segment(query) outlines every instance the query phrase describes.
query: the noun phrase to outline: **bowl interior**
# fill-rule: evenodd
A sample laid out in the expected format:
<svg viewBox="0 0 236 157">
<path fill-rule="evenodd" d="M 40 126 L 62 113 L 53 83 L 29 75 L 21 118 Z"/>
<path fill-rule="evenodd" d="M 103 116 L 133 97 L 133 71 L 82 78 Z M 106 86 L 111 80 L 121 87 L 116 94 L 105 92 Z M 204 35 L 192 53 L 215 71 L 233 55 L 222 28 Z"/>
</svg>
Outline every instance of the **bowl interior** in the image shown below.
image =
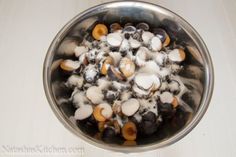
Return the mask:
<svg viewBox="0 0 236 157">
<path fill-rule="evenodd" d="M 137 147 L 159 144 L 169 141 L 172 137 L 176 136 L 185 130 L 188 125 L 192 122 L 199 110 L 202 110 L 201 105 L 209 105 L 202 103 L 203 94 L 206 93 L 206 85 L 209 79 L 208 66 L 206 53 L 206 49 L 198 35 L 187 22 L 175 14 L 161 7 L 139 2 L 119 2 L 106 4 L 87 10 L 74 18 L 59 32 L 49 49 L 45 63 L 45 68 L 46 84 L 48 87 L 48 98 L 49 96 L 51 101 L 50 103 L 60 120 L 61 120 L 75 133 L 87 141 L 92 141 L 97 144 L 111 146 L 115 148 L 126 147 L 122 145 L 124 141 L 121 139 L 115 139 L 110 145 L 96 138 L 96 131 L 93 127 L 84 125 L 83 123 L 77 124 L 74 122 L 73 117 L 75 110 L 72 104 L 64 102 L 65 98 L 69 98 L 72 91 L 66 88 L 64 84 L 68 76 L 61 74 L 58 66 L 61 58 L 69 58 L 58 53 L 59 45 L 67 39 L 75 39 L 79 42 L 81 42 L 86 33 L 90 33 L 93 27 L 97 23 L 104 23 L 108 25 L 115 22 L 121 23 L 123 25 L 129 22 L 135 24 L 141 22 L 145 22 L 149 24 L 151 28 L 160 27 L 164 28 L 170 36 L 171 40 L 171 46 L 174 48 L 180 45 L 184 46 L 187 56 L 183 64 L 183 70 L 179 73 L 186 87 L 190 90 L 182 97 L 185 103 L 181 104 L 181 107 L 177 113 L 176 117 L 169 123 L 160 127 L 159 131 L 154 135 L 137 139 Z"/>
</svg>

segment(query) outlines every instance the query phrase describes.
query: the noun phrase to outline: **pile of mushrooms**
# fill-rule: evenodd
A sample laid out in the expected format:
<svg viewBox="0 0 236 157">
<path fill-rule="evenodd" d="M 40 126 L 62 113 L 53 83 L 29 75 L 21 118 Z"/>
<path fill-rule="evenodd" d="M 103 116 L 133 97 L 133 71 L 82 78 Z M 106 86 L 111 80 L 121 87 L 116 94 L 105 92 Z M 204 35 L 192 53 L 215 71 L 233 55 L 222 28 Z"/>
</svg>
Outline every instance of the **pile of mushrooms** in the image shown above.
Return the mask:
<svg viewBox="0 0 236 157">
<path fill-rule="evenodd" d="M 158 119 L 158 107 L 157 102 L 172 104 L 175 109 L 179 104 L 178 100 L 181 95 L 184 87 L 180 80 L 176 79 L 178 71 L 182 68 L 181 63 L 186 57 L 184 49 L 180 48 L 171 49 L 168 47 L 171 41 L 169 36 L 165 30 L 161 28 L 156 28 L 150 29 L 147 23 L 139 23 L 136 27 L 130 24 L 126 24 L 123 28 L 119 23 L 114 23 L 108 27 L 103 24 L 97 24 L 93 29 L 91 33 L 93 40 L 89 41 L 87 36 L 85 36 L 83 42 L 79 44 L 74 39 L 67 39 L 60 45 L 59 50 L 61 54 L 68 56 L 73 56 L 77 58 L 76 60 L 68 59 L 62 60 L 60 64 L 60 68 L 63 72 L 71 74 L 66 83 L 66 87 L 75 89 L 71 96 L 71 100 L 76 109 L 74 116 L 75 120 L 84 120 L 92 115 L 96 120 L 100 130 L 104 131 L 104 128 L 114 129 L 116 134 L 121 134 L 127 140 L 136 140 L 138 129 L 135 123 L 129 120 L 129 117 L 136 117 L 138 122 L 142 116 L 148 112 L 152 112 Z"/>
</svg>

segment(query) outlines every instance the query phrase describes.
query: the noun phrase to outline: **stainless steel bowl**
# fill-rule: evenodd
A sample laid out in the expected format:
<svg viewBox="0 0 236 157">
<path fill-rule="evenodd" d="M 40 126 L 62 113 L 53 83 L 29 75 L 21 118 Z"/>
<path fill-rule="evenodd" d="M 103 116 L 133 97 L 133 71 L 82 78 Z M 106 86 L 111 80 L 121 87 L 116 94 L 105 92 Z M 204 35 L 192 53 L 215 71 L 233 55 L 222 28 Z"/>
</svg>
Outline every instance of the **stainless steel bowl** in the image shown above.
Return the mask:
<svg viewBox="0 0 236 157">
<path fill-rule="evenodd" d="M 181 17 L 169 10 L 157 5 L 142 2 L 126 1 L 121 2 L 114 2 L 102 4 L 89 9 L 79 14 L 67 23 L 56 36 L 48 50 L 44 63 L 43 78 L 45 92 L 49 103 L 56 116 L 66 128 L 85 141 L 93 145 L 104 149 L 122 152 L 138 152 L 152 150 L 175 143 L 186 135 L 198 124 L 208 107 L 212 95 L 214 80 L 213 67 L 209 53 L 206 46 L 201 38 L 194 28 Z M 58 52 L 58 47 L 65 39 L 70 38 L 82 39 L 85 32 L 90 31 L 92 25 L 97 22 L 102 22 L 108 24 L 115 22 L 118 22 L 124 24 L 128 22 L 136 23 L 141 22 L 147 22 L 152 27 L 162 26 L 167 30 L 172 40 L 175 40 L 177 43 L 185 46 L 187 51 L 187 61 L 185 62 L 184 69 L 181 73 L 184 83 L 192 90 L 184 99 L 190 106 L 191 113 L 187 120 L 177 129 L 172 129 L 172 131 L 165 130 L 154 137 L 149 137 L 138 142 L 137 146 L 132 146 L 132 150 L 130 147 L 119 144 L 108 144 L 91 136 L 83 126 L 78 127 L 73 121 L 74 110 L 72 106 L 67 104 L 63 103 L 63 97 L 65 97 L 67 92 L 63 87 L 63 79 L 57 69 L 61 56 Z"/>
</svg>

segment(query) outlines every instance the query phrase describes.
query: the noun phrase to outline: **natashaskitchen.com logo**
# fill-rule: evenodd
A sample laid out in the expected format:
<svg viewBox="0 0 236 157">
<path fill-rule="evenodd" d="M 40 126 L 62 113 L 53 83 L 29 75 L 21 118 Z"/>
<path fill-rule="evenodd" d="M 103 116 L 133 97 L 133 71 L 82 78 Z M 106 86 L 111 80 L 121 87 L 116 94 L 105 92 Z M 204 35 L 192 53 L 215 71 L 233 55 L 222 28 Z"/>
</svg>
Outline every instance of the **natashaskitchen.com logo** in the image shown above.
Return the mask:
<svg viewBox="0 0 236 157">
<path fill-rule="evenodd" d="M 0 151 L 0 155 L 76 155 L 79 157 L 83 157 L 84 155 L 84 149 L 83 147 L 79 147 L 71 146 L 73 147 L 63 146 L 45 145 L 36 145 L 32 146 L 22 145 L 2 145 Z"/>
</svg>

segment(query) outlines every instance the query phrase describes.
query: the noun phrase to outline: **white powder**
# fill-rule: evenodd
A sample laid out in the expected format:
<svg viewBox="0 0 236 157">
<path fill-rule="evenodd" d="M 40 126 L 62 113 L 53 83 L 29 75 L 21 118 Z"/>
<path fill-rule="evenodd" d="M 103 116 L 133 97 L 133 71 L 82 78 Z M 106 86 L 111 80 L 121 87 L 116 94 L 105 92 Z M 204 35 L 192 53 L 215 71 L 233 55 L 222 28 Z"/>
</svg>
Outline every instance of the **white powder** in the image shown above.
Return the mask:
<svg viewBox="0 0 236 157">
<path fill-rule="evenodd" d="M 122 128 L 123 126 L 125 122 L 123 122 L 121 118 L 117 113 L 116 115 L 116 119 L 118 123 Z"/>
<path fill-rule="evenodd" d="M 112 83 L 113 82 L 109 81 L 105 78 L 102 78 L 98 79 L 97 83 L 99 88 L 102 90 L 107 89 Z"/>
<path fill-rule="evenodd" d="M 161 91 L 165 91 L 168 87 L 168 83 L 166 82 L 162 82 L 161 85 L 160 89 Z"/>
<path fill-rule="evenodd" d="M 86 97 L 84 92 L 75 90 L 76 91 L 72 93 L 74 93 L 72 97 L 73 104 L 74 104 L 76 108 L 80 107 L 87 103 L 88 103 L 88 101 L 87 97 Z"/>
<path fill-rule="evenodd" d="M 134 118 L 138 121 L 136 122 L 141 122 L 142 118 L 142 116 L 137 112 L 138 113 L 134 114 Z"/>
<path fill-rule="evenodd" d="M 154 34 L 150 32 L 146 31 L 144 31 L 142 35 L 142 39 L 144 44 L 147 45 L 151 39 L 153 36 L 154 38 Z"/>
<path fill-rule="evenodd" d="M 146 110 L 147 111 L 143 114 L 146 114 L 148 112 L 152 112 L 157 115 L 158 115 L 157 105 L 156 100 L 152 99 L 146 100 L 148 99 L 139 99 L 140 105 L 140 111 L 142 111 Z"/>
<path fill-rule="evenodd" d="M 144 73 L 140 73 L 136 75 L 134 79 L 134 81 L 140 89 L 147 90 L 155 90 L 159 88 L 160 86 L 160 79 L 156 76 L 158 75 L 152 74 Z"/>
<path fill-rule="evenodd" d="M 135 60 L 135 63 L 139 66 L 144 66 L 146 64 L 147 56 L 147 50 L 142 48 L 140 48 L 137 52 Z"/>
<path fill-rule="evenodd" d="M 85 71 L 86 77 L 85 75 L 86 79 L 89 78 L 93 78 L 97 75 L 98 71 L 95 69 L 93 65 L 90 65 L 86 67 L 86 73 Z"/>
<path fill-rule="evenodd" d="M 121 34 L 117 32 L 113 33 L 111 33 L 107 35 L 107 40 L 108 44 L 114 47 L 117 47 L 121 45 L 123 39 L 122 38 Z"/>
<path fill-rule="evenodd" d="M 126 57 L 132 60 L 133 62 L 135 60 L 135 56 L 133 55 L 132 51 L 128 51 Z"/>
<path fill-rule="evenodd" d="M 95 48 L 93 49 L 92 49 L 87 53 L 86 54 L 86 55 L 88 59 L 88 60 L 92 61 L 90 60 L 95 60 L 96 57 L 99 52 L 99 50 Z"/>
<path fill-rule="evenodd" d="M 104 96 L 100 88 L 96 86 L 91 86 L 93 87 L 89 87 L 86 92 L 86 95 L 90 101 L 94 104 L 100 104 L 103 100 Z"/>
<path fill-rule="evenodd" d="M 171 61 L 175 62 L 179 62 L 183 61 L 184 58 L 181 58 L 181 57 L 179 49 L 175 49 L 171 51 L 170 51 L 168 55 L 168 57 Z"/>
<path fill-rule="evenodd" d="M 113 58 L 114 64 L 116 66 L 117 66 L 122 58 L 121 53 L 117 52 L 110 52 L 109 55 L 110 56 Z"/>
<path fill-rule="evenodd" d="M 130 99 L 122 103 L 121 107 L 122 113 L 126 115 L 127 116 L 131 116 L 136 112 L 138 111 L 140 105 L 138 100 L 133 98 Z"/>
<path fill-rule="evenodd" d="M 160 95 L 160 99 L 162 103 L 172 103 L 174 99 L 173 94 L 169 92 L 164 92 Z"/>
<path fill-rule="evenodd" d="M 139 69 L 139 72 L 145 73 L 158 74 L 160 70 L 160 68 L 156 63 L 155 61 L 149 60 L 151 61 L 147 61 L 145 65 Z"/>
<path fill-rule="evenodd" d="M 127 39 L 123 39 L 123 40 L 120 47 L 120 51 L 128 51 L 130 49 L 130 45 Z"/>
<path fill-rule="evenodd" d="M 82 43 L 82 44 L 90 49 L 92 49 L 92 43 L 84 39 Z"/>
<path fill-rule="evenodd" d="M 120 63 L 120 67 L 119 65 L 120 69 L 123 69 L 120 71 L 125 72 L 123 71 L 127 72 L 134 73 L 135 69 L 135 64 L 133 64 L 133 62 L 128 58 L 123 58 Z"/>
<path fill-rule="evenodd" d="M 150 48 L 154 51 L 160 51 L 162 47 L 162 43 L 160 39 L 157 37 L 155 36 L 151 39 L 150 44 Z"/>
<path fill-rule="evenodd" d="M 140 98 L 145 97 L 147 97 L 150 93 L 150 91 L 143 90 L 137 87 L 137 85 L 133 85 L 132 88 L 132 89 L 136 96 Z"/>
<path fill-rule="evenodd" d="M 171 81 L 168 86 L 169 86 L 170 91 L 172 92 L 180 90 L 179 83 L 176 81 Z"/>
<path fill-rule="evenodd" d="M 139 50 L 138 51 L 136 55 L 136 58 L 138 58 L 144 61 L 146 61 L 147 57 L 147 53 L 145 51 Z"/>
<path fill-rule="evenodd" d="M 68 79 L 66 85 L 69 85 L 67 86 L 72 87 L 77 86 L 75 87 L 81 88 L 83 85 L 84 78 L 81 76 L 75 75 L 71 75 Z"/>
<path fill-rule="evenodd" d="M 147 62 L 143 59 L 139 57 L 136 57 L 135 59 L 135 63 L 139 66 L 141 67 L 145 65 L 146 63 Z"/>
<path fill-rule="evenodd" d="M 153 74 L 151 77 L 152 77 L 151 81 L 153 82 L 153 87 L 154 85 L 153 89 L 155 90 L 159 88 L 161 84 L 161 82 L 158 76 Z"/>
<path fill-rule="evenodd" d="M 171 70 L 168 68 L 164 67 L 160 69 L 158 73 L 162 78 L 167 76 L 171 74 Z"/>
<path fill-rule="evenodd" d="M 86 73 L 87 77 L 92 78 L 94 78 L 97 74 L 97 72 L 95 70 L 91 69 L 89 69 Z"/>
<path fill-rule="evenodd" d="M 105 42 L 107 41 L 107 37 L 105 36 L 101 36 L 100 39 L 100 41 Z"/>
<path fill-rule="evenodd" d="M 153 84 L 152 76 L 146 73 L 139 73 L 135 76 L 134 81 L 137 85 L 138 86 L 144 89 L 145 90 L 147 90 L 151 88 Z"/>
<path fill-rule="evenodd" d="M 180 71 L 182 67 L 180 65 L 176 64 L 171 64 L 171 70 L 173 73 L 178 72 Z"/>
<path fill-rule="evenodd" d="M 125 101 L 129 99 L 130 97 L 131 99 L 132 93 L 133 92 L 125 91 L 123 92 L 122 92 L 120 97 L 121 99 L 121 101 Z"/>
<path fill-rule="evenodd" d="M 103 51 L 99 51 L 97 55 L 96 56 L 96 61 L 98 62 L 100 61 L 105 57 L 103 56 L 107 53 Z"/>
<path fill-rule="evenodd" d="M 147 31 L 143 32 L 141 37 L 143 42 L 139 41 L 130 36 L 129 40 L 124 38 L 124 33 L 120 30 L 101 37 L 101 41 L 96 41 L 92 43 L 84 39 L 82 46 L 78 46 L 76 42 L 69 40 L 64 43 L 66 43 L 61 49 L 65 54 L 70 55 L 75 54 L 76 57 L 79 57 L 79 61 L 66 60 L 64 65 L 72 69 L 77 69 L 87 58 L 90 63 L 86 67 L 84 71 L 85 75 L 85 79 L 87 82 L 87 78 L 95 78 L 99 71 L 96 65 L 93 65 L 92 60 L 94 60 L 99 63 L 108 55 L 113 58 L 115 70 L 120 70 L 124 75 L 124 72 L 135 71 L 132 77 L 127 78 L 126 82 L 111 81 L 107 79 L 109 76 L 102 77 L 94 82 L 97 86 L 88 82 L 85 84 L 82 76 L 73 75 L 68 78 L 66 85 L 72 87 L 76 87 L 72 95 L 72 99 L 73 103 L 77 109 L 73 118 L 81 120 L 89 117 L 92 113 L 92 105 L 98 105 L 102 108 L 101 113 L 105 118 L 111 118 L 113 112 L 110 104 L 104 102 L 104 95 L 102 90 L 106 90 L 111 86 L 117 89 L 120 93 L 120 109 L 126 116 L 134 116 L 135 119 L 140 122 L 142 118 L 141 112 L 145 110 L 144 114 L 148 112 L 152 112 L 158 114 L 156 101 L 159 97 L 161 102 L 166 103 L 172 103 L 174 97 L 171 92 L 179 90 L 181 91 L 175 96 L 180 104 L 187 108 L 186 106 L 190 107 L 180 98 L 188 90 L 178 76 L 171 75 L 176 72 L 181 68 L 178 63 L 183 60 L 179 49 L 169 50 L 164 49 L 164 52 L 159 52 L 162 48 L 162 43 L 160 39 L 152 33 Z M 125 119 L 123 121 L 117 113 L 116 118 L 121 128 L 125 122 L 128 121 L 128 117 L 121 117 Z M 130 59 L 134 65 L 129 62 L 122 62 L 121 50 L 127 53 L 126 57 Z M 160 82 L 167 76 L 169 76 L 171 80 L 176 80 L 177 82 L 173 81 L 168 84 L 167 82 Z M 186 79 L 185 81 L 190 84 L 195 87 L 198 83 L 192 82 L 196 80 L 193 80 Z M 88 87 L 86 93 L 79 90 L 83 87 Z M 111 52 L 110 48 L 117 48 L 118 52 Z M 132 49 L 138 49 L 136 55 L 133 55 Z M 98 45 L 100 49 L 93 48 L 94 43 Z M 193 91 L 195 95 L 199 95 L 199 91 Z M 105 63 L 105 68 L 108 69 L 110 65 Z M 196 101 L 200 101 L 198 96 L 193 100 Z M 134 85 L 129 82 L 134 80 Z M 136 95 L 137 99 L 131 98 Z M 170 92 L 165 91 L 170 89 Z M 116 99 L 115 102 L 119 102 Z"/>
<path fill-rule="evenodd" d="M 100 108 L 102 108 L 101 113 L 104 117 L 108 119 L 109 118 L 111 117 L 113 112 L 111 106 L 109 104 L 105 103 L 102 103 L 97 106 Z"/>
<path fill-rule="evenodd" d="M 80 107 L 75 111 L 74 118 L 77 120 L 82 120 L 87 118 L 93 113 L 93 109 L 91 105 L 85 105 Z"/>
<path fill-rule="evenodd" d="M 167 56 L 165 54 L 161 53 L 156 53 L 154 57 L 154 59 L 158 65 L 163 65 L 164 61 L 165 61 Z"/>
<path fill-rule="evenodd" d="M 129 39 L 130 46 L 131 48 L 136 49 L 140 47 L 141 45 L 142 44 L 138 41 L 132 38 Z"/>
<path fill-rule="evenodd" d="M 79 56 L 79 60 L 80 64 L 83 64 L 86 58 L 86 53 L 84 53 Z"/>
</svg>

